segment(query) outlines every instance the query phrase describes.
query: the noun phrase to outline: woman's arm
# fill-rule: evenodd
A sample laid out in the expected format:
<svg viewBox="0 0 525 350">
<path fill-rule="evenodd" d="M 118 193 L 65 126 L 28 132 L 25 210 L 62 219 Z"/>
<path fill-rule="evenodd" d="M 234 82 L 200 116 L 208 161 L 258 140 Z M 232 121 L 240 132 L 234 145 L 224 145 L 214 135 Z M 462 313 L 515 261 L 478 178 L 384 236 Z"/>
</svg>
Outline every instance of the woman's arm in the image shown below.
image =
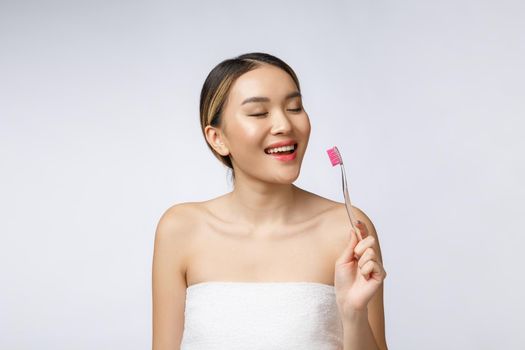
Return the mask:
<svg viewBox="0 0 525 350">
<path fill-rule="evenodd" d="M 376 343 L 369 348 L 375 348 L 376 344 L 382 350 L 388 350 L 385 333 L 384 305 L 383 298 L 383 283 L 377 292 L 368 303 L 368 318 L 356 316 L 353 320 L 345 320 L 344 326 L 345 332 L 345 348 L 359 349 L 360 340 L 366 343 L 372 343 L 374 339 Z M 378 261 L 384 266 L 377 233 L 372 222 L 366 214 L 357 207 L 353 206 L 354 213 L 357 219 L 365 224 L 368 230 L 368 234 L 375 238 L 375 244 L 373 248 L 377 255 Z M 348 347 L 346 346 L 349 341 L 354 346 Z M 370 335 L 374 335 L 372 340 Z M 368 336 L 363 337 L 364 334 Z"/>
<path fill-rule="evenodd" d="M 170 208 L 164 213 L 159 221 L 155 234 L 154 253 L 152 267 L 152 281 L 153 315 L 152 350 L 171 350 L 180 349 L 184 325 L 184 313 L 186 294 L 186 289 L 184 249 L 188 231 L 184 213 L 184 207 L 181 203 Z"/>
</svg>

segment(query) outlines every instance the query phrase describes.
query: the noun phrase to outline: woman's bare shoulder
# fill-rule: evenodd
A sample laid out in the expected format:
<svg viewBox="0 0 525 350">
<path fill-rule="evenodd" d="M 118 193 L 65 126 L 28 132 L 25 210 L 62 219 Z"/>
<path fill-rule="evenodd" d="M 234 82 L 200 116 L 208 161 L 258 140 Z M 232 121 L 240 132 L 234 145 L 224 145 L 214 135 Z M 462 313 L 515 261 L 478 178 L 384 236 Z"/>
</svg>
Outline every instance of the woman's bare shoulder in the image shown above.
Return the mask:
<svg viewBox="0 0 525 350">
<path fill-rule="evenodd" d="M 337 226 L 346 226 L 349 222 L 346 206 L 344 202 L 339 202 L 305 190 L 301 190 L 303 196 L 309 207 L 315 208 L 316 214 L 322 216 L 324 220 Z M 352 212 L 357 219 L 362 221 L 366 216 L 362 210 L 356 206 L 352 205 Z"/>
<path fill-rule="evenodd" d="M 344 204 L 324 197 L 320 195 L 303 189 L 299 189 L 300 193 L 300 199 L 303 204 L 304 202 L 306 206 L 314 211 L 316 215 L 335 215 L 343 209 L 344 209 Z"/>
<path fill-rule="evenodd" d="M 202 202 L 183 202 L 172 205 L 164 211 L 159 220 L 156 228 L 154 241 L 156 252 L 163 252 L 177 260 L 180 271 L 185 274 L 188 259 L 191 252 L 191 248 L 199 230 L 201 223 L 202 213 L 204 210 Z"/>
<path fill-rule="evenodd" d="M 207 200 L 202 202 L 183 202 L 174 204 L 166 209 L 160 218 L 159 223 L 168 224 L 179 226 L 191 227 L 198 223 L 200 218 L 207 213 Z"/>
</svg>

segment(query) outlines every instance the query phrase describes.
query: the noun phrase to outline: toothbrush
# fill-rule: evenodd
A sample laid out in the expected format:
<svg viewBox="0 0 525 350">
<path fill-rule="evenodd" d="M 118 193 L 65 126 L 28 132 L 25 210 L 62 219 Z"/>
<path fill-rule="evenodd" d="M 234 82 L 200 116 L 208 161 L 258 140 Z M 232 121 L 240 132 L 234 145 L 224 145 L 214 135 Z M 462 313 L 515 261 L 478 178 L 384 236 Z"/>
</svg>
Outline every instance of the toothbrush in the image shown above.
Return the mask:
<svg viewBox="0 0 525 350">
<path fill-rule="evenodd" d="M 344 195 L 346 210 L 348 214 L 352 228 L 358 236 L 359 240 L 362 240 L 361 232 L 356 226 L 357 220 L 354 215 L 351 209 L 351 203 L 349 195 L 345 170 L 342 159 L 341 155 L 336 146 L 332 148 L 327 150 L 327 153 L 331 162 L 332 166 L 341 165 L 342 180 L 342 184 Z"/>
</svg>

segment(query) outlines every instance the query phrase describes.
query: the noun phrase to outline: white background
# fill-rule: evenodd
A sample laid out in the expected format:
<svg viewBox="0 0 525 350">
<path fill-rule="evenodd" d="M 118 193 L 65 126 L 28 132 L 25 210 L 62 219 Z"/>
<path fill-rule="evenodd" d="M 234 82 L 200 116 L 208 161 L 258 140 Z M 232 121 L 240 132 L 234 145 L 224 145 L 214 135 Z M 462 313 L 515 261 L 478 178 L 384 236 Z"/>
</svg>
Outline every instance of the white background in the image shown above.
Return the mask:
<svg viewBox="0 0 525 350">
<path fill-rule="evenodd" d="M 206 200 L 231 190 L 225 168 L 211 155 L 200 132 L 198 109 L 200 90 L 209 71 L 222 60 L 247 52 L 262 51 L 281 57 L 297 71 L 313 130 L 297 186 L 341 202 L 340 169 L 331 167 L 325 150 L 337 144 L 346 164 L 353 204 L 365 211 L 376 226 L 388 275 L 385 284 L 386 335 L 390 349 L 520 349 L 525 344 L 522 259 L 524 200 L 524 104 L 525 4 L 520 1 L 445 0 L 441 1 L 193 1 L 181 2 L 141 1 L 0 1 L 0 349 L 146 349 L 151 347 L 151 270 L 154 230 L 162 212 L 175 203 Z"/>
</svg>

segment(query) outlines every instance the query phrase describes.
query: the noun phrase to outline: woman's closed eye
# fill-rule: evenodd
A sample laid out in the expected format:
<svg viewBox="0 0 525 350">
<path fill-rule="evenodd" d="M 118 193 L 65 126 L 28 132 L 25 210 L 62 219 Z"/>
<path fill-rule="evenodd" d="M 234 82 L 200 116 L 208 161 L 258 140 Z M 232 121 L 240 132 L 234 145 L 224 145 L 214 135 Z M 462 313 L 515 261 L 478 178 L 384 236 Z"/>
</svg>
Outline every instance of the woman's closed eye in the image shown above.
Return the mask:
<svg viewBox="0 0 525 350">
<path fill-rule="evenodd" d="M 247 115 L 250 116 L 255 116 L 253 117 L 259 116 L 263 116 L 269 113 L 267 112 L 264 113 L 252 114 Z"/>
<path fill-rule="evenodd" d="M 298 108 L 292 109 L 287 109 L 287 111 L 293 112 L 297 113 L 302 111 L 302 107 Z M 249 116 L 259 117 L 260 116 L 264 116 L 268 114 L 268 112 L 264 112 L 264 113 L 253 114 L 249 114 Z"/>
</svg>

